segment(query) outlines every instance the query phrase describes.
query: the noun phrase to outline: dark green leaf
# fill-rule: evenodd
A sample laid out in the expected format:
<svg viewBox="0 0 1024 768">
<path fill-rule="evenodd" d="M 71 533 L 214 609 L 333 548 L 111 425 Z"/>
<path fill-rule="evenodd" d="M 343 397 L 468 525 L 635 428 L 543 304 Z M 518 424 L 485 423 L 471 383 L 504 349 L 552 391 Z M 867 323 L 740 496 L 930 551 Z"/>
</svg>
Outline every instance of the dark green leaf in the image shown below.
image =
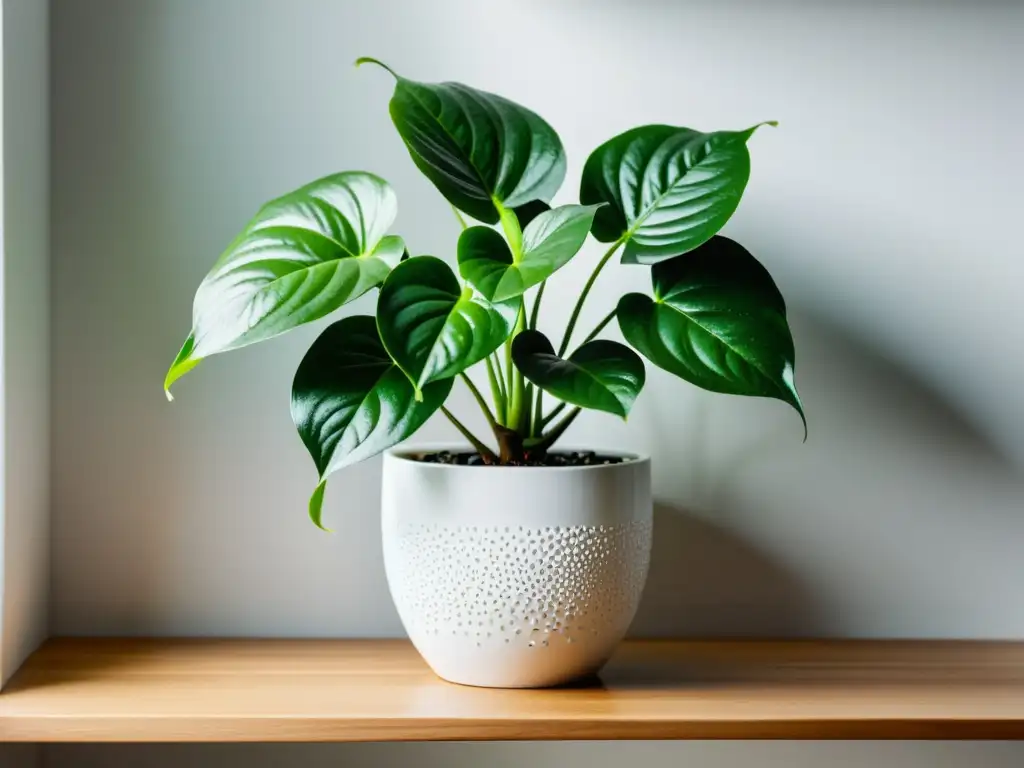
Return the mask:
<svg viewBox="0 0 1024 768">
<path fill-rule="evenodd" d="M 651 264 L 688 252 L 705 242 L 720 230 L 736 209 L 749 178 L 750 160 L 746 142 L 759 125 L 743 131 L 698 132 L 687 128 L 660 125 L 649 125 L 636 128 L 619 135 L 597 148 L 589 157 L 583 170 L 580 197 L 582 203 L 609 203 L 594 217 L 593 234 L 601 242 L 625 241 L 624 262 Z"/>
<path fill-rule="evenodd" d="M 635 293 L 622 297 L 616 313 L 625 339 L 656 365 L 704 389 L 728 394 L 762 396 L 779 399 L 792 405 L 804 419 L 803 408 L 794 383 L 795 352 L 783 298 L 766 269 L 738 243 L 718 235 L 690 253 L 657 264 L 651 269 L 655 299 Z"/>
<path fill-rule="evenodd" d="M 409 437 L 442 405 L 452 387 L 451 379 L 424 386 L 422 401 L 417 401 L 411 383 L 389 357 L 380 340 L 375 319 L 367 316 L 355 316 L 343 319 L 329 326 L 316 340 L 299 365 L 292 387 L 291 414 L 300 437 L 312 456 L 321 481 L 310 500 L 309 513 L 314 523 L 321 527 L 321 508 L 326 477 L 332 472 L 373 456 Z"/>
<path fill-rule="evenodd" d="M 416 165 L 450 203 L 479 221 L 493 224 L 498 222 L 500 207 L 515 208 L 537 200 L 549 201 L 560 186 L 565 176 L 565 155 L 560 139 L 552 128 L 536 114 L 504 98 L 457 83 L 430 84 L 415 82 L 396 75 L 396 86 L 390 105 L 390 114 Z M 360 59 L 357 63 L 372 62 L 387 67 L 372 59 Z"/>
<path fill-rule="evenodd" d="M 414 384 L 417 390 L 432 382 L 452 377 L 484 358 L 500 346 L 510 335 L 519 310 L 519 301 L 492 303 L 463 287 L 446 263 L 432 256 L 417 256 L 403 262 L 393 270 L 381 288 L 377 308 L 377 320 L 382 341 L 391 356 Z"/>
<path fill-rule="evenodd" d="M 515 339 L 512 350 L 514 363 L 527 379 L 541 389 L 566 402 L 586 408 L 605 411 L 626 418 L 645 381 L 644 364 L 638 355 L 626 346 L 614 341 L 596 340 L 585 343 L 567 359 L 559 358 L 549 340 L 540 331 L 531 330 L 520 333 Z"/>
<path fill-rule="evenodd" d="M 381 283 L 401 257 L 405 246 L 399 237 L 385 235 L 397 212 L 396 198 L 390 186 L 378 177 L 361 171 L 331 175 L 266 204 L 226 250 L 200 285 L 194 301 L 192 333 L 167 375 L 165 389 L 205 357 L 270 338 L 326 315 Z"/>
<path fill-rule="evenodd" d="M 543 201 L 535 200 L 517 207 L 514 210 L 521 228 L 525 229 L 537 216 L 546 211 L 550 210 L 550 205 Z"/>
<path fill-rule="evenodd" d="M 491 301 L 501 301 L 520 296 L 531 287 L 542 282 L 571 259 L 581 248 L 589 231 L 597 206 L 567 205 L 544 212 L 536 216 L 523 232 L 520 254 L 515 254 L 497 232 L 486 227 L 471 227 L 462 233 L 458 246 L 459 269 L 462 276 Z"/>
</svg>

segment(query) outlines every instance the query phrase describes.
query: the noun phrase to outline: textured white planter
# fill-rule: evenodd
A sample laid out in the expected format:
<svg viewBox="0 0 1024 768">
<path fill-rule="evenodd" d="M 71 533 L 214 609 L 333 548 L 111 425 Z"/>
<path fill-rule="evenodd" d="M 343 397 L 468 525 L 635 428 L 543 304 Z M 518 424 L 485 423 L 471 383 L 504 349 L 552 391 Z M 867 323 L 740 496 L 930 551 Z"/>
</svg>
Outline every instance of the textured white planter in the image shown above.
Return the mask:
<svg viewBox="0 0 1024 768">
<path fill-rule="evenodd" d="M 608 659 L 632 621 L 648 571 L 652 521 L 649 459 L 635 457 L 621 464 L 570 468 L 457 466 L 422 463 L 409 458 L 421 451 L 395 450 L 384 455 L 382 510 L 384 560 L 392 596 L 411 641 L 438 675 L 452 682 L 487 687 L 538 687 L 556 685 L 597 671 Z"/>
</svg>

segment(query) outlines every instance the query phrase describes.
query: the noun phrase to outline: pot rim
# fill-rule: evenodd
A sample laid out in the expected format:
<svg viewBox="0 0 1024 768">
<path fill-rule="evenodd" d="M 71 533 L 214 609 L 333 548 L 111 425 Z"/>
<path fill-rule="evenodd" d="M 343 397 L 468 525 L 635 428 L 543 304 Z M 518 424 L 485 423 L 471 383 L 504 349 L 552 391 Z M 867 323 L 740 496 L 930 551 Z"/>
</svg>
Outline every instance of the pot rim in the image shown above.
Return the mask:
<svg viewBox="0 0 1024 768">
<path fill-rule="evenodd" d="M 461 452 L 475 452 L 473 448 L 466 444 L 440 443 L 428 443 L 409 446 L 397 446 L 385 450 L 384 455 L 390 459 L 411 463 L 417 466 L 434 471 L 469 470 L 502 470 L 522 472 L 526 471 L 544 473 L 607 470 L 619 467 L 629 467 L 651 463 L 648 455 L 631 452 L 606 449 L 583 448 L 574 446 L 559 448 L 556 452 L 591 451 L 598 454 L 623 459 L 619 464 L 606 464 L 563 466 L 523 466 L 465 465 L 430 463 L 417 460 L 410 454 L 418 454 L 442 451 Z"/>
</svg>

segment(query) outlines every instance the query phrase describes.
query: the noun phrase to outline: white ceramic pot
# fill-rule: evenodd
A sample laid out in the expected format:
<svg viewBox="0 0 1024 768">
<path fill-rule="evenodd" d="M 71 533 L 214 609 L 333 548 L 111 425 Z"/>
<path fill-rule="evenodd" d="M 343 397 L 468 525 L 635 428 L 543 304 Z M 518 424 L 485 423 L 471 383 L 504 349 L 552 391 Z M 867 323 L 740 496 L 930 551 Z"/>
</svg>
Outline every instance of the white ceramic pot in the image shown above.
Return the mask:
<svg viewBox="0 0 1024 768">
<path fill-rule="evenodd" d="M 423 451 L 393 450 L 384 456 L 382 508 L 384 560 L 390 589 L 404 626 L 417 649 L 440 677 L 456 683 L 492 687 L 539 687 L 557 685 L 595 672 L 607 661 L 633 619 L 648 571 L 652 529 L 652 508 L 649 459 L 632 457 L 619 464 L 575 467 L 508 467 L 456 466 L 421 462 L 411 458 Z"/>
</svg>

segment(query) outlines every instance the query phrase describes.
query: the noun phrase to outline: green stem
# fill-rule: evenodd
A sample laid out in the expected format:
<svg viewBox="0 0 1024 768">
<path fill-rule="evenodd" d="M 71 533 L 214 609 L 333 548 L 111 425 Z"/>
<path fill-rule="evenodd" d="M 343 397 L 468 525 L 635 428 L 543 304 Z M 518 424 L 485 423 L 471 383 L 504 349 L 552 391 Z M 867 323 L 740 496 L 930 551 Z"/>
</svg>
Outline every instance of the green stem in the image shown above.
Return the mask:
<svg viewBox="0 0 1024 768">
<path fill-rule="evenodd" d="M 490 355 L 485 360 L 492 397 L 494 401 L 496 413 L 496 419 L 499 423 L 504 424 L 506 416 L 506 403 L 499 380 Z"/>
<path fill-rule="evenodd" d="M 482 394 L 470 377 L 464 371 L 459 374 L 473 395 L 485 416 L 492 430 L 496 430 L 497 424 L 495 417 Z"/>
<path fill-rule="evenodd" d="M 480 455 L 485 463 L 491 464 L 497 462 L 498 458 L 485 444 L 471 433 L 443 404 L 440 409 L 442 412 L 463 436 L 470 442 Z"/>
<path fill-rule="evenodd" d="M 617 309 L 613 309 L 588 335 L 580 345 L 585 344 L 593 339 L 616 317 Z"/>
<path fill-rule="evenodd" d="M 532 330 L 536 330 L 538 324 L 539 310 L 543 296 L 546 284 L 546 280 L 541 282 L 534 302 L 528 327 Z"/>
<path fill-rule="evenodd" d="M 563 401 L 558 404 L 552 411 L 540 420 L 539 430 L 543 430 L 553 419 L 557 417 L 559 413 L 566 408 L 568 404 Z"/>
<path fill-rule="evenodd" d="M 531 450 L 541 452 L 548 450 L 561 436 L 565 432 L 582 410 L 580 407 L 576 407 L 559 421 L 536 445 L 531 446 Z"/>
<path fill-rule="evenodd" d="M 525 377 L 514 366 L 511 356 L 511 349 L 514 339 L 525 328 L 525 303 L 521 300 L 516 324 L 513 332 L 506 344 L 508 371 L 511 387 L 510 405 L 508 419 L 508 426 L 522 434 L 524 401 L 525 397 Z"/>
<path fill-rule="evenodd" d="M 570 318 L 558 353 L 558 357 L 563 357 L 568 346 L 573 332 L 586 298 L 603 268 L 622 244 L 624 239 L 620 238 L 612 244 L 596 266 L 585 285 L 577 301 Z"/>
<path fill-rule="evenodd" d="M 451 209 L 458 220 L 463 230 L 468 229 L 468 225 L 460 210 L 453 205 L 451 205 Z"/>
<path fill-rule="evenodd" d="M 508 397 L 508 393 L 505 386 L 505 377 L 501 361 L 496 350 L 490 357 L 491 357 L 497 380 L 501 390 L 503 398 L 507 401 Z"/>
<path fill-rule="evenodd" d="M 524 399 L 520 414 L 520 421 L 518 429 L 519 433 L 524 437 L 528 437 L 532 432 L 532 409 L 534 390 L 534 385 L 531 383 L 526 383 L 524 393 Z"/>
<path fill-rule="evenodd" d="M 506 425 L 512 428 L 515 426 L 512 420 L 512 414 L 514 394 L 513 382 L 514 372 L 514 366 L 512 361 L 511 352 L 512 337 L 511 335 L 505 344 L 505 383 L 504 383 L 506 398 Z M 514 336 L 515 330 L 512 331 Z"/>
</svg>

